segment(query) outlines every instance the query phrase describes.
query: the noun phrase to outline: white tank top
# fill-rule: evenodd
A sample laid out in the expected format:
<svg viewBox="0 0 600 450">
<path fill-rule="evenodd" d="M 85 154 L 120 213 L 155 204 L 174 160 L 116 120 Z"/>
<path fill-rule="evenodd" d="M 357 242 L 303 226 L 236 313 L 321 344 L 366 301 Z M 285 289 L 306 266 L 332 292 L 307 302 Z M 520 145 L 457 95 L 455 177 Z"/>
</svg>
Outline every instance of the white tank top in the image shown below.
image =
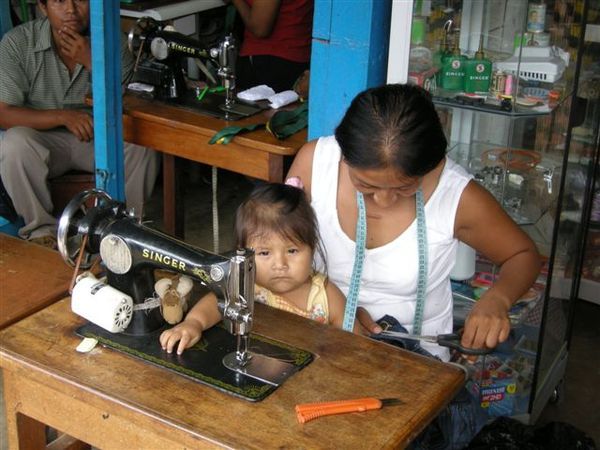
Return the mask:
<svg viewBox="0 0 600 450">
<path fill-rule="evenodd" d="M 437 186 L 425 206 L 428 248 L 428 274 L 422 333 L 427 336 L 452 332 L 452 297 L 449 275 L 454 264 L 458 241 L 454 236 L 454 222 L 461 194 L 472 177 L 461 167 L 446 157 L 446 163 Z M 418 253 L 416 220 L 405 231 L 392 241 L 378 248 L 366 249 L 361 280 L 358 304 L 366 309 L 375 321 L 386 315 L 393 316 L 411 333 L 416 305 L 416 291 L 418 275 Z M 330 279 L 347 295 L 354 262 L 355 244 L 343 231 L 338 219 L 336 199 L 341 151 L 334 136 L 318 139 L 314 155 L 312 171 L 311 203 L 318 219 L 319 229 L 327 259 L 327 273 Z M 435 345 L 422 345 L 429 351 L 444 360 L 449 358 L 449 350 Z"/>
</svg>

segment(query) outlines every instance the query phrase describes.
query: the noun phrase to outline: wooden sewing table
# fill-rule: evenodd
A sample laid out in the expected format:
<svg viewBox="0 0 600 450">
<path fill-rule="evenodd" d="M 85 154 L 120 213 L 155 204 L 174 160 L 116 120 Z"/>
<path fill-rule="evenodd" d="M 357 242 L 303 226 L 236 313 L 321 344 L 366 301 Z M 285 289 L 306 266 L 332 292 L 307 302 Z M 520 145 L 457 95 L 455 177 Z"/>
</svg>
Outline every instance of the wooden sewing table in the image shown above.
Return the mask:
<svg viewBox="0 0 600 450">
<path fill-rule="evenodd" d="M 28 416 L 103 449 L 148 448 L 242 448 L 255 449 L 278 448 L 402 448 L 417 435 L 450 400 L 465 382 L 465 375 L 461 369 L 261 305 L 256 305 L 254 332 L 313 352 L 316 357 L 313 362 L 290 378 L 263 401 L 254 403 L 239 399 L 161 368 L 140 361 L 130 356 L 99 346 L 86 355 L 74 351 L 80 340 L 73 331 L 85 321 L 71 312 L 68 297 L 48 307 L 0 332 L 0 363 L 4 371 L 8 429 L 11 448 L 26 448 L 18 419 Z M 400 398 L 404 404 L 373 411 L 324 417 L 301 425 L 297 421 L 293 406 L 299 403 L 365 397 Z"/>
<path fill-rule="evenodd" d="M 61 299 L 67 294 L 73 271 L 63 260 L 58 252 L 36 244 L 4 234 L 0 232 L 0 330 L 5 327 Z"/>
<path fill-rule="evenodd" d="M 73 271 L 63 260 L 58 252 L 5 234 L 0 233 L 0 330 L 30 315 L 61 299 L 67 294 Z M 46 427 L 41 423 L 25 416 L 19 416 L 19 424 L 24 440 L 24 447 L 40 449 L 46 447 Z M 70 436 L 62 434 L 52 444 L 54 449 L 63 448 L 89 448 L 88 446 L 74 440 Z"/>
<path fill-rule="evenodd" d="M 185 108 L 150 100 L 127 93 L 123 98 L 123 134 L 126 141 L 154 149 L 163 153 L 163 216 L 165 232 L 183 239 L 183 199 L 178 194 L 178 179 L 176 171 L 176 157 L 198 162 L 270 182 L 282 182 L 284 175 L 284 158 L 293 156 L 307 140 L 306 128 L 283 140 L 279 140 L 263 128 L 238 135 L 227 145 L 209 145 L 209 140 L 219 131 L 228 126 L 234 125 L 239 126 L 257 123 L 265 123 L 275 111 L 267 110 L 249 117 L 232 122 L 219 119 Z"/>
</svg>

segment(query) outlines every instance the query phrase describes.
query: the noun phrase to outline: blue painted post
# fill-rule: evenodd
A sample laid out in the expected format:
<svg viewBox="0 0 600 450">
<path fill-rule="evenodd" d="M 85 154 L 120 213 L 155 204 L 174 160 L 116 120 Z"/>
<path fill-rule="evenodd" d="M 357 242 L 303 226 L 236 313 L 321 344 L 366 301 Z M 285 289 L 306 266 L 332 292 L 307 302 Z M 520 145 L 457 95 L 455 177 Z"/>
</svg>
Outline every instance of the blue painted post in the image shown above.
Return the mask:
<svg viewBox="0 0 600 450">
<path fill-rule="evenodd" d="M 94 118 L 94 134 L 96 173 L 96 183 L 97 187 L 104 189 L 115 199 L 124 200 L 125 196 L 122 117 L 121 76 L 119 9 L 120 0 L 91 0 L 92 75 L 93 110 Z"/>
<path fill-rule="evenodd" d="M 12 21 L 10 13 L 10 1 L 4 1 L 0 3 L 0 40 L 3 35 L 13 27 Z"/>
<path fill-rule="evenodd" d="M 332 134 L 352 99 L 360 92 L 366 88 L 384 84 L 387 76 L 387 59 L 389 42 L 392 0 L 357 0 L 351 1 L 329 0 L 316 0 L 314 13 L 310 87 L 310 102 L 308 131 L 309 139 Z"/>
</svg>

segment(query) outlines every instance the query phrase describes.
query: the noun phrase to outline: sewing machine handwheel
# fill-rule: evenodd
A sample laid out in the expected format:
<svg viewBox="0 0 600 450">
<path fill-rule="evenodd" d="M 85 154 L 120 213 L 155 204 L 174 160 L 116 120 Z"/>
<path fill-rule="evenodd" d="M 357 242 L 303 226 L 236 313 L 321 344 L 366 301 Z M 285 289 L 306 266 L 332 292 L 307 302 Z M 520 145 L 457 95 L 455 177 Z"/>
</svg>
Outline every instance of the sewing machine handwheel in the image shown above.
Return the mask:
<svg viewBox="0 0 600 450">
<path fill-rule="evenodd" d="M 142 17 L 136 21 L 135 25 L 131 28 L 128 34 L 128 50 L 136 56 L 140 48 L 144 43 L 146 38 L 149 33 L 154 32 L 160 28 L 160 24 L 154 19 L 150 17 Z M 149 52 L 150 48 L 148 46 L 146 52 Z"/>
<path fill-rule="evenodd" d="M 58 249 L 65 262 L 75 267 L 78 255 L 84 236 L 78 233 L 78 221 L 85 216 L 90 207 L 90 204 L 93 200 L 93 207 L 104 201 L 110 201 L 111 197 L 104 191 L 96 189 L 92 189 L 81 192 L 70 201 L 65 208 L 59 220 L 58 226 L 57 239 Z M 91 266 L 95 255 L 87 252 L 84 247 L 80 265 L 80 269 L 86 269 Z"/>
</svg>

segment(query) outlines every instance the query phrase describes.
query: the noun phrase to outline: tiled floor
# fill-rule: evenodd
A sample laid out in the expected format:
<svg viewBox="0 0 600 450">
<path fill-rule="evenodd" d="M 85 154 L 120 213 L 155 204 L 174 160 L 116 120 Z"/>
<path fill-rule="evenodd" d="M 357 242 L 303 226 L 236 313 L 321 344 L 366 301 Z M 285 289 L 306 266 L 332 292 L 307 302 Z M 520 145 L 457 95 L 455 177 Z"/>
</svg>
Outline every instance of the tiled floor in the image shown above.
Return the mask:
<svg viewBox="0 0 600 450">
<path fill-rule="evenodd" d="M 542 424 L 553 421 L 567 422 L 587 433 L 600 445 L 600 415 L 597 411 L 600 407 L 600 361 L 597 355 L 600 348 L 600 306 L 580 300 L 576 306 L 573 335 L 564 384 L 564 393 L 557 404 L 551 404 L 546 407 L 538 423 Z M 211 201 L 211 169 L 189 165 L 185 175 L 186 241 L 206 250 L 213 251 L 213 235 Z M 253 187 L 253 182 L 242 176 L 220 171 L 218 187 L 220 226 L 220 251 L 229 250 L 232 246 L 232 228 L 235 209 Z M 146 213 L 150 226 L 161 229 L 162 201 L 160 184 L 155 191 Z M 7 449 L 4 414 L 0 415 L 0 449 Z"/>
</svg>

